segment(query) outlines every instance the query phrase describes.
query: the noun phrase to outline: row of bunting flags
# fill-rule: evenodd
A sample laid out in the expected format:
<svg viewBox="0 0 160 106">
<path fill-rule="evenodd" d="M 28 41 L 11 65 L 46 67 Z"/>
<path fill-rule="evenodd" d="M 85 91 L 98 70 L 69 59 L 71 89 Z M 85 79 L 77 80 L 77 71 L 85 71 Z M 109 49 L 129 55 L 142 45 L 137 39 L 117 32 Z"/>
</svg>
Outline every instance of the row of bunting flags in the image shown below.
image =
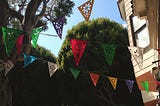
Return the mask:
<svg viewBox="0 0 160 106">
<path fill-rule="evenodd" d="M 4 42 L 6 50 L 7 55 L 10 56 L 11 51 L 16 44 L 17 52 L 19 54 L 21 54 L 21 50 L 25 33 L 22 32 L 22 31 L 15 29 L 8 28 L 2 27 L 3 37 Z M 70 42 L 72 50 L 77 67 L 79 63 L 84 51 L 87 44 L 87 41 L 74 39 L 70 39 Z M 92 10 L 94 2 L 94 0 L 90 0 L 78 7 L 78 8 L 80 12 L 87 22 L 89 20 Z M 108 65 L 112 65 L 112 63 L 116 49 L 116 47 L 115 45 L 103 44 L 102 47 L 104 51 L 106 60 L 108 64 Z M 143 62 L 143 49 L 142 49 L 138 47 L 131 47 L 129 46 L 128 48 L 130 51 L 132 55 L 132 56 L 135 60 L 140 68 L 142 68 Z M 52 23 L 56 31 L 61 40 L 62 38 L 63 25 L 65 21 L 65 17 L 64 16 L 52 21 Z M 32 40 L 32 44 L 35 49 L 37 42 L 39 35 L 42 30 L 42 28 L 35 28 L 31 33 Z M 28 55 L 24 54 L 24 68 L 28 66 L 30 64 L 37 59 L 33 56 Z M 4 65 L 5 61 L 4 63 L 1 59 L 0 62 L 0 67 L 4 66 L 4 67 L 0 69 L 0 71 L 4 69 L 5 69 L 6 75 L 9 71 L 14 65 L 9 61 Z M 48 62 L 48 67 L 50 75 L 50 78 L 58 68 L 59 67 L 55 64 L 50 62 Z M 100 76 L 99 74 L 91 73 L 89 73 L 91 78 L 94 85 L 95 87 L 97 83 Z M 115 91 L 116 89 L 118 78 L 110 77 L 108 75 L 108 78 L 114 89 Z M 133 84 L 134 86 L 134 81 L 132 80 L 125 80 L 126 84 L 128 87 L 130 93 L 132 92 Z M 70 70 L 73 75 L 76 80 L 78 76 L 80 72 L 81 71 L 72 68 Z M 144 88 L 148 93 L 149 91 L 149 86 L 148 81 L 142 81 L 141 83 Z M 160 49 L 158 49 L 157 50 L 160 54 Z"/>
<path fill-rule="evenodd" d="M 22 47 L 23 41 L 23 40 L 25 33 L 23 31 L 16 29 L 9 28 L 3 27 L 2 26 L 3 39 L 6 50 L 7 55 L 10 56 L 11 51 L 16 44 L 16 47 L 19 55 L 21 53 L 21 51 L 20 53 Z M 57 33 L 61 40 L 62 36 L 63 24 L 65 20 L 65 17 L 61 17 L 60 19 L 54 20 L 53 19 L 52 23 Z M 31 35 L 32 41 L 31 41 L 34 48 L 36 47 L 40 32 L 42 31 L 42 28 L 40 27 L 33 29 L 31 33 Z"/>
<path fill-rule="evenodd" d="M 124 80 L 127 86 L 130 93 L 132 93 L 133 88 L 134 84 L 135 81 L 133 80 L 126 80 L 114 77 L 109 76 L 105 76 L 106 77 L 108 78 L 114 90 L 116 90 L 117 86 L 118 79 L 119 80 Z M 1 60 L 0 61 L 0 67 L 1 67 L 0 71 L 3 71 L 1 70 L 5 69 L 5 75 L 7 75 L 7 74 L 14 66 L 11 61 L 7 61 L 6 63 Z M 28 55 L 24 54 L 24 64 L 23 68 L 25 68 L 31 64 L 36 60 L 39 59 L 31 55 Z M 58 69 L 58 65 L 54 64 L 56 63 L 48 62 L 48 68 L 50 77 L 52 77 L 52 76 L 56 71 Z M 89 74 L 94 86 L 96 87 L 98 80 L 100 76 L 101 75 L 91 72 L 89 72 Z M 75 80 L 77 79 L 81 71 L 78 70 L 73 68 L 70 68 L 70 72 L 71 72 Z M 144 88 L 147 92 L 148 94 L 149 90 L 149 86 L 148 81 L 142 81 L 141 83 Z M 103 76 L 104 78 L 104 74 Z"/>
<path fill-rule="evenodd" d="M 134 82 L 134 80 L 122 79 L 114 77 L 108 76 L 106 76 L 102 75 L 102 77 L 104 77 L 108 78 L 114 90 L 116 90 L 117 86 L 117 84 L 118 80 L 122 80 L 125 81 L 126 84 L 130 93 L 132 93 L 133 88 L 135 80 Z M 101 75 L 95 73 L 91 72 L 89 72 L 89 74 L 94 86 L 96 87 L 97 83 L 98 83 L 98 80 Z M 70 70 L 75 80 L 77 79 L 79 74 L 81 71 L 73 68 L 70 68 Z M 149 85 L 148 81 L 141 81 L 141 82 L 142 87 L 147 91 L 145 92 L 149 93 Z M 160 84 L 160 82 L 155 82 L 158 84 Z"/>
<path fill-rule="evenodd" d="M 114 90 L 116 90 L 117 86 L 117 84 L 118 80 L 122 80 L 125 81 L 126 84 L 130 93 L 132 93 L 133 88 L 134 84 L 135 81 L 133 80 L 124 79 L 108 76 L 106 76 L 102 75 L 102 77 L 108 78 Z M 101 75 L 96 73 L 90 72 L 89 73 L 89 74 L 94 86 L 96 87 L 96 86 L 98 82 L 98 80 Z M 81 71 L 73 68 L 70 68 L 70 70 L 75 80 L 77 79 Z M 141 85 L 144 89 L 144 91 L 145 89 L 148 94 L 149 92 L 149 81 L 141 81 L 141 83 L 140 81 Z M 159 86 L 160 86 L 160 82 L 158 81 L 154 81 L 154 83 Z M 86 73 L 85 71 L 84 73 Z"/>
<path fill-rule="evenodd" d="M 114 77 L 109 76 L 105 76 L 106 77 L 108 78 L 114 90 L 116 90 L 117 86 L 118 79 L 119 80 L 124 80 L 127 86 L 130 93 L 132 93 L 133 88 L 135 80 L 134 82 L 134 80 L 122 79 Z M 28 55 L 24 54 L 24 66 L 23 66 L 24 68 L 28 66 L 34 62 L 34 61 L 39 58 L 37 58 L 31 55 Z M 56 71 L 58 69 L 58 65 L 54 63 L 50 62 L 48 62 L 48 66 L 50 77 L 52 77 L 52 76 Z M 97 74 L 98 73 L 89 72 L 89 74 L 94 86 L 96 87 L 98 80 L 101 75 Z M 77 79 L 81 71 L 74 68 L 70 68 L 70 72 L 71 72 L 75 80 Z M 141 84 L 143 88 L 147 91 L 148 94 L 149 91 L 149 85 L 148 81 L 141 81 Z M 157 82 L 155 83 L 160 85 L 160 82 Z M 7 72 L 8 73 L 11 68 L 9 68 Z M 103 76 L 104 78 L 104 74 Z M 13 65 L 12 66 L 13 68 Z"/>
<path fill-rule="evenodd" d="M 85 50 L 86 44 L 87 46 L 87 41 L 85 40 L 74 39 L 70 39 L 70 42 L 72 50 L 76 64 L 78 67 L 81 58 L 83 54 L 83 53 Z M 102 47 L 104 51 L 105 57 L 106 60 L 109 66 L 112 65 L 112 64 L 114 57 L 116 49 L 116 45 L 108 44 L 102 44 Z M 142 49 L 138 47 L 134 47 L 128 46 L 129 51 L 131 52 L 132 56 L 135 60 L 139 66 L 141 68 L 142 68 L 143 62 L 143 49 Z"/>
<path fill-rule="evenodd" d="M 135 80 L 134 82 L 134 80 L 122 79 L 114 77 L 109 76 L 105 76 L 106 77 L 108 78 L 114 90 L 116 90 L 117 86 L 118 79 L 119 80 L 124 80 L 127 86 L 130 93 L 132 93 L 133 88 Z M 9 61 L 5 62 L 2 60 L 0 60 L 0 68 L 1 66 L 0 73 L 3 70 L 5 70 L 5 77 L 7 74 L 14 66 L 11 61 L 7 60 Z M 24 64 L 23 68 L 25 68 L 31 64 L 36 60 L 39 59 L 31 55 L 28 55 L 24 54 Z M 50 77 L 52 77 L 53 74 L 57 71 L 58 67 L 58 65 L 54 63 L 50 62 L 48 62 L 48 68 Z M 86 73 L 89 74 L 94 86 L 96 87 L 96 86 L 98 82 L 98 80 L 101 75 L 100 75 L 96 73 L 90 72 Z M 71 72 L 75 80 L 77 79 L 81 71 L 73 68 L 70 68 L 70 72 Z M 148 81 L 142 81 L 141 84 L 143 87 L 147 92 L 148 94 L 149 90 L 149 85 Z M 160 82 L 157 82 L 155 83 L 160 85 Z M 104 74 L 103 76 L 104 78 Z"/>
<path fill-rule="evenodd" d="M 0 60 L 0 72 L 4 70 L 5 72 L 5 77 L 7 75 L 10 70 L 14 67 L 14 64 L 9 60 L 6 62 L 5 62 L 2 60 Z M 24 54 L 23 57 L 24 55 L 24 64 L 23 68 L 25 68 L 31 64 L 36 60 L 39 59 L 31 55 Z M 50 77 L 55 73 L 58 68 L 58 65 L 54 63 L 48 61 L 48 65 L 49 73 Z"/>
<path fill-rule="evenodd" d="M 19 54 L 21 54 L 21 50 L 23 42 L 24 37 L 24 33 L 23 35 L 22 31 L 14 29 L 2 27 L 3 37 L 4 42 L 6 50 L 7 55 L 10 56 L 11 51 L 13 48 L 15 44 L 16 46 L 18 55 Z M 79 63 L 84 51 L 87 44 L 87 41 L 83 40 L 74 39 L 70 39 L 70 42 L 72 50 L 77 67 Z M 106 60 L 108 64 L 108 65 L 112 65 L 112 63 L 114 56 L 116 48 L 116 45 L 108 44 L 103 44 L 102 47 L 104 51 Z M 141 48 L 137 47 L 130 47 L 130 46 L 128 47 L 132 55 L 141 69 L 142 66 L 143 64 L 143 50 Z M 32 38 L 32 44 L 35 49 L 37 42 L 39 35 L 39 34 L 42 30 L 42 28 L 37 28 L 33 30 L 31 34 Z"/>
</svg>

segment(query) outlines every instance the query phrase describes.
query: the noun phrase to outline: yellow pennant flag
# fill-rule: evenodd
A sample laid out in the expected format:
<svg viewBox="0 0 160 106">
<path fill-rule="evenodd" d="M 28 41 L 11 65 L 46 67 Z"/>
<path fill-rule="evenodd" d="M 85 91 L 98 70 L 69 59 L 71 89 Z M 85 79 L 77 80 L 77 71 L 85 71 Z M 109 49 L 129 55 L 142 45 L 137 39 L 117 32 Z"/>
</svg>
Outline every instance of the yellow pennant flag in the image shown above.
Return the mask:
<svg viewBox="0 0 160 106">
<path fill-rule="evenodd" d="M 110 82 L 112 85 L 114 89 L 115 90 L 116 90 L 117 82 L 118 79 L 113 77 L 108 77 Z"/>
</svg>

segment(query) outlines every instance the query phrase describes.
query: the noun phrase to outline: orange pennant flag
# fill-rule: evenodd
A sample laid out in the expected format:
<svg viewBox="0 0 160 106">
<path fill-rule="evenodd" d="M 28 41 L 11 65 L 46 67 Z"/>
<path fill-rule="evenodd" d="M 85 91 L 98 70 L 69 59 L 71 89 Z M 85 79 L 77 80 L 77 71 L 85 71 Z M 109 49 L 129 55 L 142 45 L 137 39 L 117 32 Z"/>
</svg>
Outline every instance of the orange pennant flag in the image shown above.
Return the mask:
<svg viewBox="0 0 160 106">
<path fill-rule="evenodd" d="M 118 79 L 113 77 L 108 77 L 114 89 L 115 90 L 116 90 L 117 82 Z"/>
<path fill-rule="evenodd" d="M 89 20 L 91 13 L 94 2 L 94 0 L 90 0 L 86 2 L 80 6 L 78 8 L 81 13 L 87 22 Z"/>
<path fill-rule="evenodd" d="M 90 76 L 94 85 L 95 87 L 97 83 L 100 75 L 92 73 L 90 73 Z"/>
</svg>

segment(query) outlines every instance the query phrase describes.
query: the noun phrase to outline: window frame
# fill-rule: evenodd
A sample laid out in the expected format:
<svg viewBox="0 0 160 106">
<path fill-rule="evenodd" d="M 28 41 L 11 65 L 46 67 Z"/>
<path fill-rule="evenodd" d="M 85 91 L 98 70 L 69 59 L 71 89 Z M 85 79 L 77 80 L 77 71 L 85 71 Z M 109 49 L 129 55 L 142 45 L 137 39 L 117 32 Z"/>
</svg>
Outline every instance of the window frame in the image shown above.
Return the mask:
<svg viewBox="0 0 160 106">
<path fill-rule="evenodd" d="M 137 41 L 136 41 L 138 38 L 138 34 L 146 28 L 147 28 L 148 31 L 148 29 L 147 24 L 147 20 L 146 23 L 142 24 L 135 32 L 134 27 L 133 17 L 134 17 L 136 16 L 132 15 L 129 17 L 130 21 L 131 30 L 133 42 L 134 47 L 135 46 L 140 47 L 140 46 L 137 45 Z M 150 42 L 149 32 L 148 32 L 149 42 Z M 147 45 L 143 48 L 146 48 L 150 45 Z M 142 48 L 143 47 L 141 47 L 141 48 Z"/>
</svg>

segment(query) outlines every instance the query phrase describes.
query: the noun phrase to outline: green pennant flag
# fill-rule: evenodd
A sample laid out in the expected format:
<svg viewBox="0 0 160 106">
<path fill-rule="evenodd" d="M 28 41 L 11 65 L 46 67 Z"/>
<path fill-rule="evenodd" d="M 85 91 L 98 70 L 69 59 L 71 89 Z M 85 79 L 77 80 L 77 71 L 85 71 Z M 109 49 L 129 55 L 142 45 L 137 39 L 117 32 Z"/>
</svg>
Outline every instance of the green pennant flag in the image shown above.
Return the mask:
<svg viewBox="0 0 160 106">
<path fill-rule="evenodd" d="M 148 81 L 142 81 L 141 84 L 146 91 L 148 94 L 149 92 L 149 85 Z"/>
<path fill-rule="evenodd" d="M 2 27 L 2 30 L 4 43 L 6 50 L 7 55 L 10 56 L 10 54 L 14 46 L 15 46 L 16 40 L 18 37 L 18 35 L 19 37 L 22 33 L 23 32 L 17 29 L 8 28 Z"/>
<path fill-rule="evenodd" d="M 32 34 L 31 32 L 32 40 L 32 44 L 34 48 L 36 48 L 37 42 L 39 35 L 39 34 L 42 30 L 42 28 L 38 27 L 40 28 L 33 29 Z"/>
<path fill-rule="evenodd" d="M 79 70 L 72 68 L 70 68 L 70 70 L 73 75 L 75 79 L 76 80 L 80 72 Z"/>
<path fill-rule="evenodd" d="M 106 60 L 109 66 L 113 64 L 112 63 L 115 53 L 116 47 L 115 45 L 103 44 L 102 43 L 102 47 L 104 51 Z"/>
</svg>

